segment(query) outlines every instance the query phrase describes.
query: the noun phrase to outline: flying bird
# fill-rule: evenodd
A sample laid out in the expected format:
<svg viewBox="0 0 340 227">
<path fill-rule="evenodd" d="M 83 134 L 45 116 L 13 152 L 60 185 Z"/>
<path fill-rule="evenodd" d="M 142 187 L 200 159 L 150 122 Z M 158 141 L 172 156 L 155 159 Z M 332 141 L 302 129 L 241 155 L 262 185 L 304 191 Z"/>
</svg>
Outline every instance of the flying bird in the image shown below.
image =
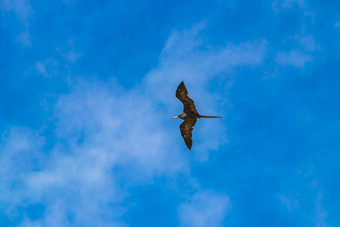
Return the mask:
<svg viewBox="0 0 340 227">
<path fill-rule="evenodd" d="M 220 118 L 222 117 L 200 115 L 198 112 L 192 99 L 188 97 L 188 92 L 185 85 L 183 81 L 182 81 L 177 88 L 176 93 L 176 97 L 183 103 L 184 107 L 184 109 L 182 113 L 174 117 L 172 117 L 173 119 L 178 118 L 180 118 L 184 120 L 182 124 L 181 122 L 180 128 L 181 134 L 189 150 L 191 150 L 192 146 L 192 132 L 193 128 L 196 123 L 198 118 Z"/>
</svg>

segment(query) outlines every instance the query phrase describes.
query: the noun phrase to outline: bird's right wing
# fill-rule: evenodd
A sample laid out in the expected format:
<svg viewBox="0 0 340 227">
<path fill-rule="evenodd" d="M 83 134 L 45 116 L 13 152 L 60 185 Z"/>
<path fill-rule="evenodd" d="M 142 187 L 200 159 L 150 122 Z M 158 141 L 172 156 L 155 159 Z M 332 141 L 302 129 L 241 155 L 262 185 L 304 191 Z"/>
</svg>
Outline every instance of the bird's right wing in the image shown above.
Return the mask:
<svg viewBox="0 0 340 227">
<path fill-rule="evenodd" d="M 194 102 L 191 98 L 188 97 L 188 92 L 185 85 L 183 81 L 182 81 L 177 88 L 176 93 L 176 97 L 183 103 L 184 107 L 184 112 L 188 114 L 193 113 L 198 114 L 197 110 L 196 109 Z"/>
<path fill-rule="evenodd" d="M 189 150 L 191 150 L 192 146 L 192 132 L 193 128 L 196 123 L 197 119 L 195 118 L 191 118 L 184 120 L 180 127 L 181 134 Z"/>
</svg>

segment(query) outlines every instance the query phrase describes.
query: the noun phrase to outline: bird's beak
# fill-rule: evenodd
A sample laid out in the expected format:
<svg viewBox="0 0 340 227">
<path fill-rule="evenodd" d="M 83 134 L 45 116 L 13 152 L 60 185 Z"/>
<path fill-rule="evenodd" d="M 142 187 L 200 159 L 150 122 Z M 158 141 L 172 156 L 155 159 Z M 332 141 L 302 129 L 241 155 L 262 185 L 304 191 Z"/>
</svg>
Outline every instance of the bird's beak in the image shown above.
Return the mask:
<svg viewBox="0 0 340 227">
<path fill-rule="evenodd" d="M 172 119 L 179 118 L 178 116 L 174 116 L 176 117 L 172 117 Z"/>
</svg>

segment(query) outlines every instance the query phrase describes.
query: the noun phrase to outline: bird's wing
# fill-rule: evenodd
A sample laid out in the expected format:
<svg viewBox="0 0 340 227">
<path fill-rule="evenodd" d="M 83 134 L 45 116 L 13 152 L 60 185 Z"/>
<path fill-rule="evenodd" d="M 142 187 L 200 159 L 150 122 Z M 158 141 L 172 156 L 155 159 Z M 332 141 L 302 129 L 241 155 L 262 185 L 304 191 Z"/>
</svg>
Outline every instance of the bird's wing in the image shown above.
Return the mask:
<svg viewBox="0 0 340 227">
<path fill-rule="evenodd" d="M 184 112 L 188 114 L 193 113 L 198 114 L 198 113 L 195 106 L 194 101 L 190 98 L 188 96 L 188 92 L 183 81 L 182 81 L 177 88 L 176 93 L 176 97 L 183 103 L 184 107 Z"/>
<path fill-rule="evenodd" d="M 196 123 L 197 119 L 195 118 L 191 118 L 184 120 L 180 127 L 181 134 L 189 150 L 191 150 L 192 146 L 192 132 L 193 128 Z"/>
</svg>

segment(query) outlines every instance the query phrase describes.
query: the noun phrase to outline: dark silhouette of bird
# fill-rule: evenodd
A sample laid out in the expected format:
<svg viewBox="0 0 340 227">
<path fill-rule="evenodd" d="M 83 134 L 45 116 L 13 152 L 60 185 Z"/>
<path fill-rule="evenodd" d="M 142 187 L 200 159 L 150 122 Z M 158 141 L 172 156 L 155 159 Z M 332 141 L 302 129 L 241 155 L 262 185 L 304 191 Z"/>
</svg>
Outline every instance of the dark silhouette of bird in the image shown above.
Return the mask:
<svg viewBox="0 0 340 227">
<path fill-rule="evenodd" d="M 200 115 L 198 112 L 192 99 L 188 97 L 188 92 L 185 85 L 183 81 L 182 81 L 177 88 L 176 93 L 176 97 L 183 103 L 184 107 L 184 109 L 182 113 L 177 116 L 171 118 L 180 118 L 184 120 L 180 127 L 181 134 L 189 150 L 191 150 L 192 146 L 192 132 L 193 128 L 196 123 L 198 118 L 220 118 L 222 117 L 212 116 Z"/>
</svg>

